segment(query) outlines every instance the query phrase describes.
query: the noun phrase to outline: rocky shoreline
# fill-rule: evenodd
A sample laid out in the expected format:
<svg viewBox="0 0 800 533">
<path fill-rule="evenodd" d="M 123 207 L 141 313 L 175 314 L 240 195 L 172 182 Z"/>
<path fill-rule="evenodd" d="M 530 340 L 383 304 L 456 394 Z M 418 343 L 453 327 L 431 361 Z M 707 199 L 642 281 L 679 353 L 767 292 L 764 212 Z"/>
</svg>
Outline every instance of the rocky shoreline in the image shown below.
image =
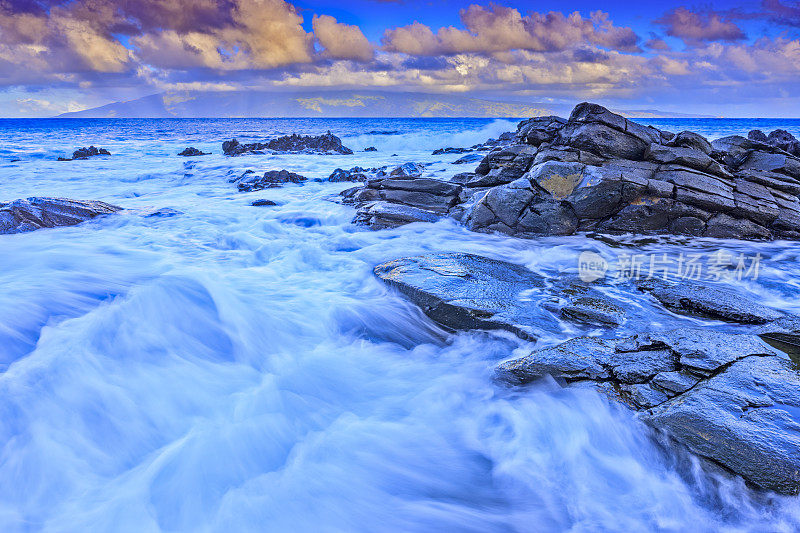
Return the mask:
<svg viewBox="0 0 800 533">
<path fill-rule="evenodd" d="M 672 329 L 645 328 L 634 319 L 638 311 L 627 299 L 606 297 L 601 284 L 585 283 L 576 278 L 546 279 L 516 264 L 464 253 L 445 253 L 398 259 L 374 267 L 375 276 L 413 302 L 436 323 L 454 332 L 474 329 L 507 331 L 532 342 L 542 333 L 561 335 L 563 319 L 572 323 L 585 334 L 550 347 L 536 349 L 526 356 L 501 363 L 496 368 L 497 381 L 507 386 L 519 386 L 550 376 L 564 383 L 594 382 L 600 391 L 638 412 L 641 419 L 694 453 L 738 475 L 759 488 L 787 494 L 800 493 L 800 373 L 788 354 L 767 343 L 777 337 L 796 346 L 800 341 L 800 318 L 768 307 L 717 285 L 661 283 L 662 294 L 647 301 L 652 308 L 698 296 L 705 316 L 727 321 L 734 328 L 692 327 Z M 632 282 L 626 290 L 633 292 L 646 290 Z M 698 308 L 680 310 L 694 315 Z"/>
<path fill-rule="evenodd" d="M 390 178 L 368 180 L 360 190 L 346 192 L 346 198 L 360 210 L 356 221 L 378 228 L 431 219 L 451 217 L 475 232 L 497 232 L 521 238 L 555 235 L 570 235 L 580 232 L 664 234 L 757 240 L 800 239 L 800 159 L 785 149 L 796 150 L 796 141 L 786 132 L 773 133 L 772 139 L 760 132 L 750 134 L 750 138 L 731 136 L 710 142 L 694 132 L 673 133 L 637 124 L 600 106 L 586 103 L 578 105 L 569 118 L 541 117 L 520 122 L 513 141 L 487 154 L 472 173 L 461 173 L 456 180 L 441 180 L 441 195 L 432 189 L 434 183 L 400 183 Z M 406 194 L 386 196 L 377 191 L 402 190 Z M 403 218 L 387 218 L 383 213 L 392 213 L 404 211 Z"/>
<path fill-rule="evenodd" d="M 494 374 L 499 387 L 519 387 L 550 377 L 565 385 L 587 382 L 636 412 L 639 418 L 698 456 L 742 477 L 755 488 L 786 494 L 800 494 L 800 377 L 796 352 L 786 348 L 800 346 L 800 319 L 715 283 L 645 279 L 615 285 L 615 290 L 630 297 L 609 296 L 608 281 L 585 281 L 571 274 L 548 278 L 514 263 L 463 253 L 437 253 L 388 261 L 373 268 L 377 278 L 420 308 L 432 320 L 449 331 L 495 330 L 531 343 L 546 336 L 563 342 L 537 347 L 522 357 L 498 363 Z M 427 176 L 424 164 L 337 168 L 324 181 L 358 183 L 340 194 L 341 202 L 356 207 L 354 223 L 378 230 L 450 218 L 470 230 L 527 239 L 573 234 L 673 236 L 759 240 L 800 240 L 800 142 L 783 130 L 710 140 L 690 131 L 675 133 L 637 124 L 596 104 L 578 104 L 569 118 L 539 117 L 520 122 L 517 131 L 469 148 L 447 147 L 433 153 L 464 156 L 454 164 L 478 163 L 474 170 L 443 179 Z M 36 197 L 0 204 L 0 235 L 76 224 L 123 210 L 105 202 Z M 318 136 L 291 135 L 244 145 L 234 139 L 221 144 L 224 156 L 256 154 L 354 154 L 331 132 Z M 312 181 L 285 168 L 256 173 L 250 169 L 230 181 L 243 193 Z M 679 328 L 650 324 L 644 311 L 712 319 L 714 325 Z M 73 160 L 111 154 L 92 146 L 74 152 Z M 177 156 L 192 157 L 208 155 L 190 146 Z M 272 199 L 258 199 L 251 206 L 278 206 Z M 564 322 L 580 333 L 564 335 Z M 161 209 L 159 216 L 178 214 Z"/>
</svg>

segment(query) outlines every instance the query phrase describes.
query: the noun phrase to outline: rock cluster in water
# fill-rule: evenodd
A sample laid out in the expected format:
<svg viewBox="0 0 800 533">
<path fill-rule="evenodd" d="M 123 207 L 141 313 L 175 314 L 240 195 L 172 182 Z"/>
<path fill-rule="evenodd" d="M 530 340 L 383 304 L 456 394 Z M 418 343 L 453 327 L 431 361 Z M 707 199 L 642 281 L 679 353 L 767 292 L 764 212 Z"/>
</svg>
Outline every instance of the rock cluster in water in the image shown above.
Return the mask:
<svg viewBox="0 0 800 533">
<path fill-rule="evenodd" d="M 113 205 L 98 201 L 86 201 L 57 198 L 32 197 L 27 199 L 19 199 L 6 204 L 0 203 L 0 234 L 11 234 L 31 231 L 43 228 L 51 228 L 61 226 L 71 226 L 94 218 L 98 216 L 114 213 L 122 209 Z"/>
<path fill-rule="evenodd" d="M 103 148 L 98 148 L 92 145 L 93 146 L 79 148 L 73 152 L 72 158 L 67 158 L 59 157 L 57 161 L 83 160 L 92 157 L 102 155 L 111 155 L 107 149 Z"/>
<path fill-rule="evenodd" d="M 630 287 L 631 291 L 646 291 L 657 297 L 650 305 L 660 302 L 677 311 L 706 315 L 739 325 L 740 330 L 724 331 L 708 328 L 689 328 L 616 335 L 627 321 L 634 320 L 637 306 L 607 297 L 603 292 L 577 280 L 547 280 L 521 266 L 474 255 L 441 253 L 395 260 L 374 267 L 376 276 L 418 305 L 431 318 L 448 329 L 503 329 L 530 341 L 539 332 L 559 333 L 564 330 L 559 318 L 586 325 L 585 332 L 595 331 L 598 326 L 614 332 L 611 339 L 581 336 L 498 365 L 495 373 L 500 381 L 512 385 L 525 384 L 548 375 L 567 382 L 592 381 L 611 396 L 638 411 L 642 420 L 666 433 L 698 455 L 728 469 L 759 488 L 795 495 L 800 491 L 800 376 L 787 355 L 769 345 L 761 338 L 800 341 L 800 319 L 769 308 L 721 287 L 691 284 L 648 283 Z M 643 330 L 642 324 L 633 324 L 632 330 Z"/>
<path fill-rule="evenodd" d="M 437 149 L 432 152 L 432 155 L 461 154 L 478 151 L 484 151 L 494 149 L 508 144 L 514 140 L 515 136 L 513 132 L 505 132 L 496 139 L 491 138 L 483 143 L 474 145 L 468 148 L 460 147 L 449 147 Z"/>
<path fill-rule="evenodd" d="M 289 171 L 285 170 L 274 170 L 266 171 L 263 175 L 259 175 L 251 170 L 247 170 L 238 178 L 233 181 L 241 192 L 247 192 L 279 187 L 289 183 L 299 184 L 307 181 L 307 177 Z"/>
<path fill-rule="evenodd" d="M 283 153 L 328 154 L 336 153 L 348 155 L 354 152 L 343 145 L 340 138 L 334 135 L 330 131 L 325 134 L 317 136 L 292 135 L 275 138 L 263 143 L 258 142 L 254 143 L 241 144 L 236 138 L 222 143 L 223 154 L 230 156 L 237 156 L 246 154 Z"/>
<path fill-rule="evenodd" d="M 209 153 L 202 152 L 202 151 L 193 147 L 188 147 L 176 155 L 187 157 L 193 157 L 198 156 L 209 155 Z"/>
<path fill-rule="evenodd" d="M 406 217 L 408 222 L 450 216 L 475 231 L 498 232 L 524 238 L 546 235 L 569 235 L 581 231 L 612 233 L 667 234 L 760 240 L 800 238 L 800 159 L 793 154 L 797 144 L 779 131 L 763 138 L 751 132 L 750 138 L 731 136 L 710 142 L 698 134 L 686 131 L 675 134 L 633 122 L 598 105 L 586 103 L 578 105 L 567 120 L 557 117 L 539 117 L 520 122 L 513 141 L 485 155 L 473 173 L 459 176 L 456 202 L 452 202 L 453 188 L 442 186 L 445 196 L 436 201 L 427 196 L 381 197 L 367 190 L 375 187 L 368 182 L 360 199 L 358 221 L 370 224 L 370 210 L 418 210 L 420 217 Z"/>
</svg>

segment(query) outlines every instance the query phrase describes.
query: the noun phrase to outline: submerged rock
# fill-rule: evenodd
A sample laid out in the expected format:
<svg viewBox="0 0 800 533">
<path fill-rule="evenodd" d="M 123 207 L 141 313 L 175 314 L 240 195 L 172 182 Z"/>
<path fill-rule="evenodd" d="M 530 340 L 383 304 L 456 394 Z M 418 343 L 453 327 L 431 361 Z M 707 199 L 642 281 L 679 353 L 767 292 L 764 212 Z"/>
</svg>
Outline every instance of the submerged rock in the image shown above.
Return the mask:
<svg viewBox="0 0 800 533">
<path fill-rule="evenodd" d="M 235 156 L 249 154 L 262 154 L 267 152 L 284 153 L 327 154 L 335 153 L 348 155 L 354 152 L 343 145 L 340 138 L 334 135 L 330 131 L 323 135 L 315 136 L 299 135 L 295 134 L 276 138 L 263 143 L 258 142 L 246 144 L 242 144 L 236 139 L 223 142 L 222 147 L 224 155 Z"/>
<path fill-rule="evenodd" d="M 240 178 L 235 181 L 240 192 L 247 192 L 283 186 L 288 183 L 300 184 L 307 181 L 307 177 L 285 170 L 275 170 L 267 171 L 261 176 L 252 172 L 245 172 Z"/>
<path fill-rule="evenodd" d="M 33 197 L 26 199 L 22 199 L 7 203 L 0 203 L 0 234 L 11 234 L 61 226 L 71 226 L 101 216 L 117 212 L 123 208 L 98 201 L 87 201 L 58 198 Z"/>
<path fill-rule="evenodd" d="M 92 146 L 80 148 L 74 151 L 71 159 L 67 158 L 59 157 L 58 160 L 59 161 L 82 160 L 101 155 L 112 155 L 107 149 L 103 148 L 98 148 L 92 145 Z"/>
<path fill-rule="evenodd" d="M 279 205 L 275 202 L 271 200 L 265 199 L 259 199 L 259 200 L 252 201 L 251 206 L 276 206 Z"/>
<path fill-rule="evenodd" d="M 202 152 L 202 151 L 193 147 L 188 147 L 176 155 L 187 157 L 201 156 L 206 155 L 211 155 L 208 153 Z"/>
</svg>

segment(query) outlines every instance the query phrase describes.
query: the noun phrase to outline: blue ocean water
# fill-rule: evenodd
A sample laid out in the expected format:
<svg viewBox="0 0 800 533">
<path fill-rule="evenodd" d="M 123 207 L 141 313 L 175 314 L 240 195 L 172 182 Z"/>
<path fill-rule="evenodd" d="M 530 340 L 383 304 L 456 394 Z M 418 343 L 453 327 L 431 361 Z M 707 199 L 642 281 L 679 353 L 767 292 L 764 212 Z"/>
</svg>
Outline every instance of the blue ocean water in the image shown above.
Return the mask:
<svg viewBox="0 0 800 533">
<path fill-rule="evenodd" d="M 35 195 L 105 200 L 133 211 L 76 226 L 0 237 L 0 531 L 797 531 L 800 527 L 799 499 L 753 493 L 744 483 L 701 468 L 697 460 L 669 447 L 625 410 L 593 390 L 542 383 L 519 392 L 499 388 L 491 379 L 494 364 L 532 348 L 514 339 L 477 333 L 447 334 L 372 277 L 373 265 L 399 257 L 436 251 L 466 251 L 516 262 L 550 277 L 577 270 L 577 255 L 588 248 L 610 258 L 619 251 L 581 236 L 526 241 L 472 233 L 449 221 L 374 232 L 350 224 L 354 210 L 330 200 L 349 184 L 316 183 L 242 194 L 228 181 L 246 170 L 286 169 L 321 179 L 337 167 L 374 166 L 411 161 L 429 164 L 425 174 L 444 178 L 473 166 L 452 164 L 457 155 L 432 156 L 434 148 L 472 145 L 516 127 L 510 120 L 320 120 L 1 120 L 0 125 L 0 202 Z M 799 312 L 798 244 L 698 241 L 646 245 L 643 252 L 727 251 L 764 255 L 761 277 L 738 281 L 735 287 L 777 307 Z M 346 156 L 262 155 L 228 158 L 221 155 L 220 142 L 233 136 L 245 142 L 288 133 L 319 134 L 330 130 L 356 151 L 373 145 L 379 150 Z M 642 120 L 672 131 L 691 129 L 711 137 L 781 127 L 800 137 L 800 120 Z M 88 143 L 110 149 L 112 157 L 60 163 L 54 160 Z M 142 217 L 135 209 L 170 208 L 180 213 L 169 217 Z M 646 317 L 654 325 L 686 323 L 666 312 Z M 189 144 L 213 155 L 187 159 L 175 155 Z M 541 339 L 543 346 L 577 334 L 566 322 L 562 334 Z M 274 209 L 249 206 L 260 197 L 278 202 Z"/>
</svg>

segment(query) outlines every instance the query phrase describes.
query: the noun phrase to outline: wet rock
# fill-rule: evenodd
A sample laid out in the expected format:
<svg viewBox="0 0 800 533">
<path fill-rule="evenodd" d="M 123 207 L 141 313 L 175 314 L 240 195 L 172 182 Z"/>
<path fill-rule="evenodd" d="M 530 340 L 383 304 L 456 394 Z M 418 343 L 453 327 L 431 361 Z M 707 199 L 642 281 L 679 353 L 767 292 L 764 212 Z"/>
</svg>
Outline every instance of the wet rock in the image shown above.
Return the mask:
<svg viewBox="0 0 800 533">
<path fill-rule="evenodd" d="M 286 170 L 272 170 L 265 172 L 261 177 L 255 173 L 245 173 L 237 182 L 237 186 L 240 192 L 248 192 L 270 188 L 280 187 L 288 183 L 300 184 L 308 180 L 306 177 Z"/>
<path fill-rule="evenodd" d="M 664 431 L 695 453 L 712 460 L 739 475 L 760 488 L 786 494 L 797 494 L 800 489 L 800 377 L 786 358 L 751 355 L 738 360 L 718 374 L 654 408 L 642 417 L 646 422 Z"/>
<path fill-rule="evenodd" d="M 367 180 L 362 189 L 343 191 L 343 203 L 355 205 L 358 209 L 354 223 L 367 225 L 374 229 L 382 229 L 413 222 L 433 222 L 448 214 L 451 208 L 459 202 L 463 187 L 459 184 L 442 180 L 420 177 L 424 167 L 414 163 L 408 163 L 395 167 L 384 167 L 376 171 L 374 178 Z"/>
<path fill-rule="evenodd" d="M 401 165 L 395 166 L 385 166 L 378 169 L 376 173 L 376 178 L 415 178 L 421 176 L 424 171 L 424 165 L 422 164 L 412 162 L 408 162 Z"/>
<path fill-rule="evenodd" d="M 466 164 L 480 162 L 483 158 L 483 156 L 476 154 L 469 154 L 456 160 L 451 164 Z"/>
<path fill-rule="evenodd" d="M 461 154 L 475 151 L 475 148 L 466 148 L 449 147 L 437 149 L 432 152 L 432 155 Z"/>
<path fill-rule="evenodd" d="M 668 371 L 664 372 L 660 372 L 651 379 L 651 384 L 665 392 L 670 397 L 687 391 L 699 382 L 700 378 L 693 375 L 687 372 L 679 371 Z"/>
<path fill-rule="evenodd" d="M 710 142 L 699 134 L 686 131 L 674 135 L 652 127 L 640 125 L 595 104 L 578 104 L 567 121 L 556 117 L 540 117 L 521 122 L 515 135 L 502 136 L 505 140 L 482 159 L 472 173 L 464 173 L 453 179 L 465 189 L 453 206 L 448 198 L 438 203 L 450 205 L 446 214 L 442 208 L 435 213 L 450 216 L 474 231 L 502 233 L 522 238 L 587 232 L 609 234 L 629 233 L 649 235 L 669 234 L 755 240 L 800 239 L 800 159 L 780 147 L 793 141 L 788 134 L 777 132 L 772 138 L 731 136 Z M 356 202 L 395 200 L 366 189 L 353 195 Z M 417 204 L 409 197 L 399 203 L 424 209 L 436 203 L 429 199 Z M 442 149 L 436 153 L 459 153 L 473 149 Z"/>
<path fill-rule="evenodd" d="M 559 332 L 564 328 L 559 316 L 574 321 L 576 326 L 586 330 L 598 325 L 605 328 L 612 328 L 626 321 L 626 314 L 619 302 L 614 301 L 595 288 L 574 278 L 565 277 L 545 287 L 540 276 L 521 266 L 476 255 L 460 253 L 440 253 L 396 260 L 378 266 L 375 270 L 377 276 L 399 290 L 434 320 L 451 329 L 503 329 L 514 333 L 525 339 L 534 338 L 542 332 Z"/>
<path fill-rule="evenodd" d="M 792 366 L 786 355 L 768 346 L 756 336 L 724 333 L 707 329 L 686 329 L 644 334 L 616 341 L 583 337 L 572 339 L 554 347 L 537 350 L 527 356 L 499 364 L 496 369 L 497 380 L 514 385 L 524 384 L 548 375 L 569 381 L 589 379 L 602 382 L 605 390 L 619 392 L 609 395 L 640 411 L 644 421 L 656 428 L 662 430 L 691 451 L 739 475 L 758 487 L 786 494 L 797 494 L 800 490 L 800 375 Z"/>
<path fill-rule="evenodd" d="M 544 143 L 549 143 L 553 141 L 566 123 L 565 119 L 554 116 L 546 116 L 544 117 L 537 117 L 525 120 L 520 123 L 517 128 L 516 136 L 520 141 L 533 146 L 539 146 Z"/>
<path fill-rule="evenodd" d="M 350 169 L 344 169 L 338 168 L 333 171 L 328 178 L 328 181 L 333 182 L 363 182 L 372 177 L 377 171 L 377 169 L 368 169 L 357 166 Z"/>
<path fill-rule="evenodd" d="M 406 205 L 381 201 L 373 201 L 362 206 L 359 210 L 353 222 L 357 224 L 366 225 L 375 230 L 399 227 L 403 225 L 418 222 L 435 222 L 441 219 L 441 216 L 430 211 Z"/>
<path fill-rule="evenodd" d="M 604 365 L 614 356 L 614 348 L 611 342 L 589 337 L 580 337 L 565 342 L 554 347 L 538 350 L 525 357 L 501 363 L 497 368 L 498 377 L 503 381 L 510 384 L 522 384 L 537 380 L 547 375 L 568 380 L 581 380 L 586 379 L 597 380 L 609 378 L 609 374 Z"/>
<path fill-rule="evenodd" d="M 637 409 L 641 409 L 653 407 L 665 402 L 668 398 L 666 394 L 647 383 L 638 383 L 634 384 L 624 384 L 620 385 L 621 390 L 627 393 L 627 399 L 631 401 Z"/>
<path fill-rule="evenodd" d="M 376 147 L 371 146 L 366 148 L 362 151 L 367 152 L 376 152 L 378 151 Z"/>
<path fill-rule="evenodd" d="M 709 155 L 713 152 L 713 147 L 706 138 L 694 132 L 688 131 L 683 131 L 674 136 L 667 144 L 668 146 L 681 147 L 697 150 Z"/>
<path fill-rule="evenodd" d="M 752 299 L 720 286 L 688 280 L 683 280 L 674 284 L 656 278 L 638 281 L 636 285 L 641 290 L 648 292 L 667 308 L 679 313 L 693 314 L 701 316 L 746 324 L 764 324 L 783 317 L 784 313 L 760 304 Z"/>
<path fill-rule="evenodd" d="M 188 147 L 176 155 L 187 157 L 193 157 L 198 156 L 209 155 L 209 153 L 202 152 L 202 151 L 193 147 Z"/>
<path fill-rule="evenodd" d="M 7 203 L 0 203 L 0 234 L 11 234 L 61 226 L 72 226 L 96 217 L 118 212 L 121 208 L 107 203 L 96 201 L 84 201 L 59 198 L 32 197 L 27 199 L 22 199 Z"/>
<path fill-rule="evenodd" d="M 275 202 L 271 200 L 265 199 L 259 199 L 259 200 L 252 201 L 251 206 L 276 206 L 279 205 Z"/>
<path fill-rule="evenodd" d="M 94 146 L 80 148 L 74 151 L 71 159 L 60 157 L 59 156 L 58 161 L 82 160 L 101 155 L 111 155 L 107 149 L 103 148 L 98 148 Z"/>
<path fill-rule="evenodd" d="M 441 325 L 454 330 L 475 329 L 500 329 L 510 331 L 525 338 L 532 338 L 531 324 L 551 315 L 531 304 L 525 294 L 544 286 L 543 281 L 539 276 L 522 266 L 464 253 L 451 254 L 435 254 L 399 259 L 376 266 L 374 270 L 376 276 L 408 298 L 422 309 L 424 313 Z"/>
<path fill-rule="evenodd" d="M 561 308 L 562 314 L 569 318 L 590 324 L 602 326 L 619 326 L 625 321 L 625 312 L 623 308 L 605 299 L 586 297 L 581 297 L 575 299 L 567 305 Z"/>
<path fill-rule="evenodd" d="M 246 144 L 241 144 L 236 138 L 222 143 L 223 154 L 231 156 L 237 156 L 247 154 L 262 154 L 268 151 L 276 153 L 330 154 L 335 153 L 348 155 L 354 152 L 343 145 L 340 138 L 334 135 L 330 131 L 323 135 L 315 136 L 299 135 L 295 134 L 276 138 L 263 143 L 258 142 Z"/>
</svg>

